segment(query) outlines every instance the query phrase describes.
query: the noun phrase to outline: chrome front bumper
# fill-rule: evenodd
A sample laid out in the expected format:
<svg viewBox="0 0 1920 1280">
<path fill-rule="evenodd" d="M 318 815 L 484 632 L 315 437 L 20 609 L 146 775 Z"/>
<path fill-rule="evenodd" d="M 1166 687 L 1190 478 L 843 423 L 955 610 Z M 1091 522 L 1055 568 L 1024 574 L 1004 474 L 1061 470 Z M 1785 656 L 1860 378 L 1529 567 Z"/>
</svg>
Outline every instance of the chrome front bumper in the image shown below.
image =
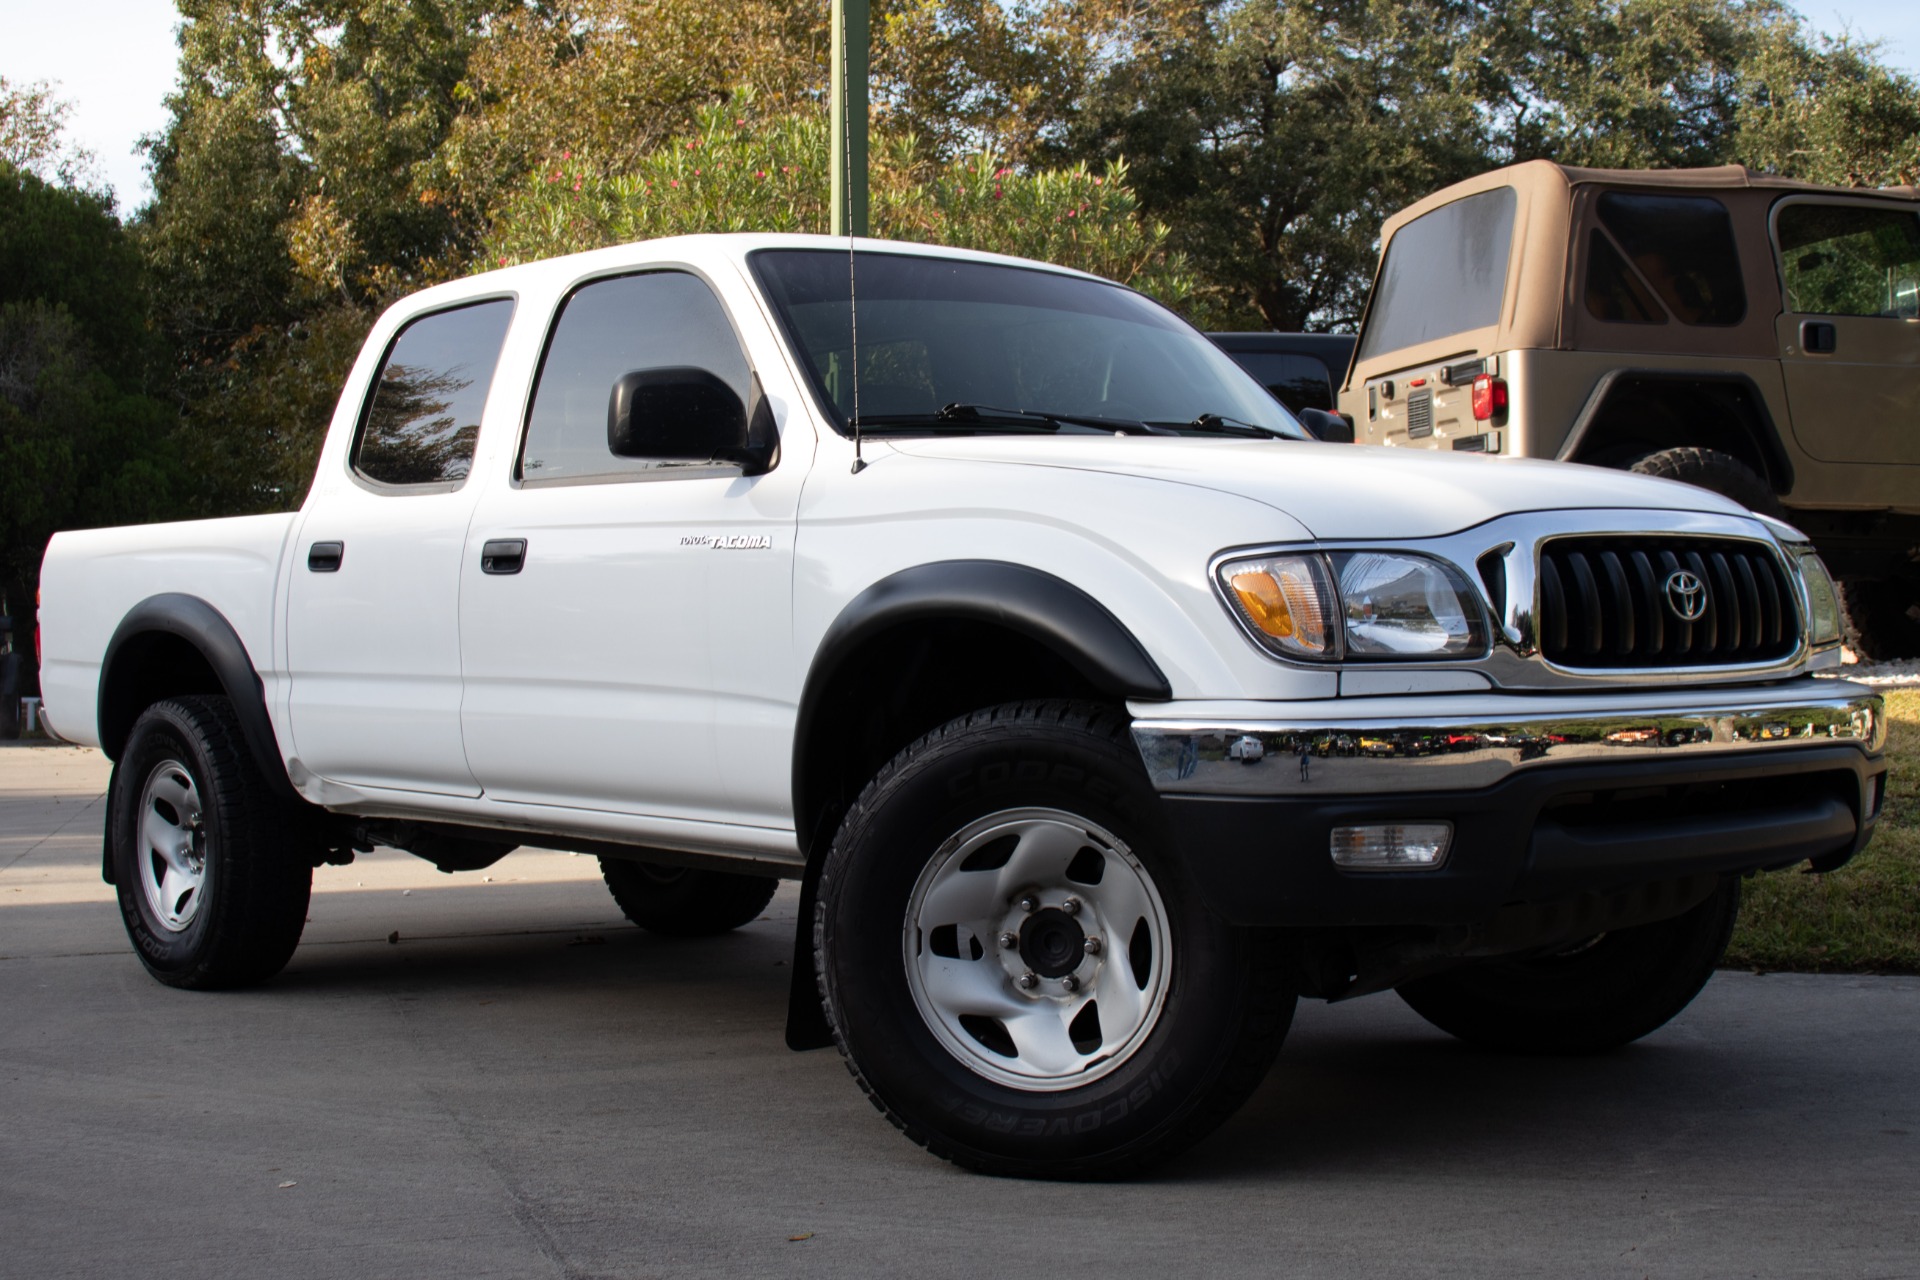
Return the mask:
<svg viewBox="0 0 1920 1280">
<path fill-rule="evenodd" d="M 1517 715 L 1489 714 L 1486 699 L 1474 699 L 1479 713 L 1369 716 L 1366 700 L 1314 703 L 1315 715 L 1280 718 L 1137 718 L 1132 732 L 1155 788 L 1163 793 L 1263 797 L 1395 794 L 1475 790 L 1496 784 L 1517 772 L 1561 764 L 1642 763 L 1734 754 L 1750 758 L 1819 744 L 1852 743 L 1868 755 L 1879 754 L 1886 740 L 1883 700 L 1862 686 L 1825 680 L 1798 683 L 1795 691 L 1712 690 L 1690 699 L 1671 696 L 1632 709 L 1572 708 L 1558 712 L 1531 698 Z M 1423 699 L 1422 713 L 1449 699 Z"/>
</svg>

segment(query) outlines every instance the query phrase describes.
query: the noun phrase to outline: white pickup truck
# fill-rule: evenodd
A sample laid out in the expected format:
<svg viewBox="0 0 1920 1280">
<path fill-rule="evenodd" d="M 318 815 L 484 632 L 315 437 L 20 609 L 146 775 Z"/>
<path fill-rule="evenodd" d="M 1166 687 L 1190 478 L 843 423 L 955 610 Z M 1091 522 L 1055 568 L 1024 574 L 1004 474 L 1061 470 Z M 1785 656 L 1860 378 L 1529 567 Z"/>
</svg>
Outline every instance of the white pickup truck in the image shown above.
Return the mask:
<svg viewBox="0 0 1920 1280">
<path fill-rule="evenodd" d="M 52 725 L 115 759 L 103 863 L 139 957 L 160 982 L 203 989 L 265 980 L 295 952 L 314 866 L 384 843 L 468 871 L 524 845 L 595 853 L 628 916 L 662 933 L 722 932 L 758 917 L 780 877 L 802 881 L 789 1042 L 837 1045 L 878 1108 L 914 1140 L 972 1169 L 1033 1176 L 1108 1177 L 1148 1166 L 1221 1123 L 1259 1084 L 1301 996 L 1338 999 L 1390 988 L 1446 1032 L 1501 1050 L 1592 1053 L 1648 1034 L 1693 998 L 1725 949 L 1744 873 L 1845 863 L 1870 837 L 1885 781 L 1883 707 L 1868 690 L 1808 674 L 1839 663 L 1834 587 L 1804 537 L 1698 488 L 1582 466 L 1319 444 L 1206 338 L 1137 292 L 1042 264 L 903 244 L 742 235 L 649 242 L 487 273 L 415 294 L 378 321 L 345 387 L 309 494 L 295 513 L 58 535 L 43 566 L 44 694 Z"/>
</svg>

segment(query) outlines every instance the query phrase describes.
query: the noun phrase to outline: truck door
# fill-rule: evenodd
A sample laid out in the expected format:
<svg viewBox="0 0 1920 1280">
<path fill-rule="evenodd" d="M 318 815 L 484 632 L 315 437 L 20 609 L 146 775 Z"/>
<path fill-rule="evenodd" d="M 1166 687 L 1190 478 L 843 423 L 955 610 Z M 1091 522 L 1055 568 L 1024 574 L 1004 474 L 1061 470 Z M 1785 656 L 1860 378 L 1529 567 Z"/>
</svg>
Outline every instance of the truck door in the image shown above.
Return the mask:
<svg viewBox="0 0 1920 1280">
<path fill-rule="evenodd" d="M 489 800 L 688 820 L 790 824 L 790 736 L 797 695 L 790 650 L 794 517 L 807 459 L 790 451 L 769 474 L 747 478 L 737 465 L 669 463 L 615 456 L 608 446 L 609 397 L 617 380 L 631 371 L 690 366 L 716 374 L 750 407 L 757 392 L 752 365 L 719 297 L 704 277 L 676 268 L 597 278 L 575 288 L 561 304 L 547 339 L 511 479 L 488 484 L 475 513 L 465 551 L 460 609 L 465 690 L 462 718 L 467 756 Z"/>
<path fill-rule="evenodd" d="M 457 608 L 461 557 L 477 489 L 468 482 L 479 426 L 512 311 L 512 300 L 496 299 L 426 314 L 409 321 L 389 343 L 343 465 L 324 463 L 303 518 L 289 585 L 288 650 L 291 725 L 298 762 L 319 777 L 350 784 L 471 796 L 480 790 L 465 760 L 459 720 L 461 681 Z"/>
<path fill-rule="evenodd" d="M 1912 207 L 1858 200 L 1791 197 L 1775 209 L 1773 226 L 1785 299 L 1778 332 L 1795 436 L 1806 453 L 1823 461 L 1854 465 L 1864 503 L 1909 505 L 1920 461 L 1920 214 Z"/>
</svg>

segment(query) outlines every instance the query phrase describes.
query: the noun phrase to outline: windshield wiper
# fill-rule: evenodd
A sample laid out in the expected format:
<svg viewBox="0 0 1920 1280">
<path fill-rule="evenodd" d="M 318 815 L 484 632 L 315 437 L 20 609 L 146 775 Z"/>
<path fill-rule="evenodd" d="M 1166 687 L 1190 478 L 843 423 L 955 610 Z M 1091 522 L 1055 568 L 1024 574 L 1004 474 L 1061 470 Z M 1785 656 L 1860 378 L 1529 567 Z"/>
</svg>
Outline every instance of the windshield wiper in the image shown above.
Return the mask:
<svg viewBox="0 0 1920 1280">
<path fill-rule="evenodd" d="M 1077 426 L 1127 434 L 1176 434 L 1168 429 L 1134 420 L 1001 407 L 956 401 L 933 413 L 877 415 L 862 417 L 862 428 L 911 429 L 937 430 L 970 427 L 1056 431 L 1062 426 Z"/>
<path fill-rule="evenodd" d="M 1282 431 L 1214 413 L 1201 413 L 1189 422 L 1176 424 L 1153 424 L 1181 431 L 1214 434 L 1238 435 L 1266 438 L 1292 439 L 1293 437 Z"/>
</svg>

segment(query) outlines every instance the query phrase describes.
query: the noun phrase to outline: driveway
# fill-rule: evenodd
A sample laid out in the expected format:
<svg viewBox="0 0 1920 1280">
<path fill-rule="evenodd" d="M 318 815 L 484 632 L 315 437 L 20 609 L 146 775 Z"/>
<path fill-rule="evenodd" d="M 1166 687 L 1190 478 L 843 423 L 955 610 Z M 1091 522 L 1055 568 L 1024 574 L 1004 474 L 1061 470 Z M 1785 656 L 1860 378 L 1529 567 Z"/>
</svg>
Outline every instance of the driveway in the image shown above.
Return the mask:
<svg viewBox="0 0 1920 1280">
<path fill-rule="evenodd" d="M 781 1038 L 796 895 L 788 886 L 762 920 L 723 940 L 662 941 L 623 924 L 588 857 L 526 852 L 457 878 L 390 850 L 318 873 L 307 937 L 283 977 L 250 993 L 188 994 L 152 983 L 131 954 L 98 864 L 104 761 L 80 749 L 0 746 L 0 1277 L 628 1277 L 754 1274 L 1066 1277 L 1129 1275 L 1890 1277 L 1920 1275 L 1920 980 L 1722 973 L 1679 1020 L 1635 1047 L 1604 1059 L 1519 1061 L 1472 1052 L 1430 1029 L 1390 995 L 1302 1008 L 1293 1037 L 1263 1089 L 1226 1128 L 1151 1180 L 1110 1186 L 1015 1183 L 958 1172 L 907 1143 L 868 1106 L 832 1051 L 790 1054 Z"/>
</svg>

